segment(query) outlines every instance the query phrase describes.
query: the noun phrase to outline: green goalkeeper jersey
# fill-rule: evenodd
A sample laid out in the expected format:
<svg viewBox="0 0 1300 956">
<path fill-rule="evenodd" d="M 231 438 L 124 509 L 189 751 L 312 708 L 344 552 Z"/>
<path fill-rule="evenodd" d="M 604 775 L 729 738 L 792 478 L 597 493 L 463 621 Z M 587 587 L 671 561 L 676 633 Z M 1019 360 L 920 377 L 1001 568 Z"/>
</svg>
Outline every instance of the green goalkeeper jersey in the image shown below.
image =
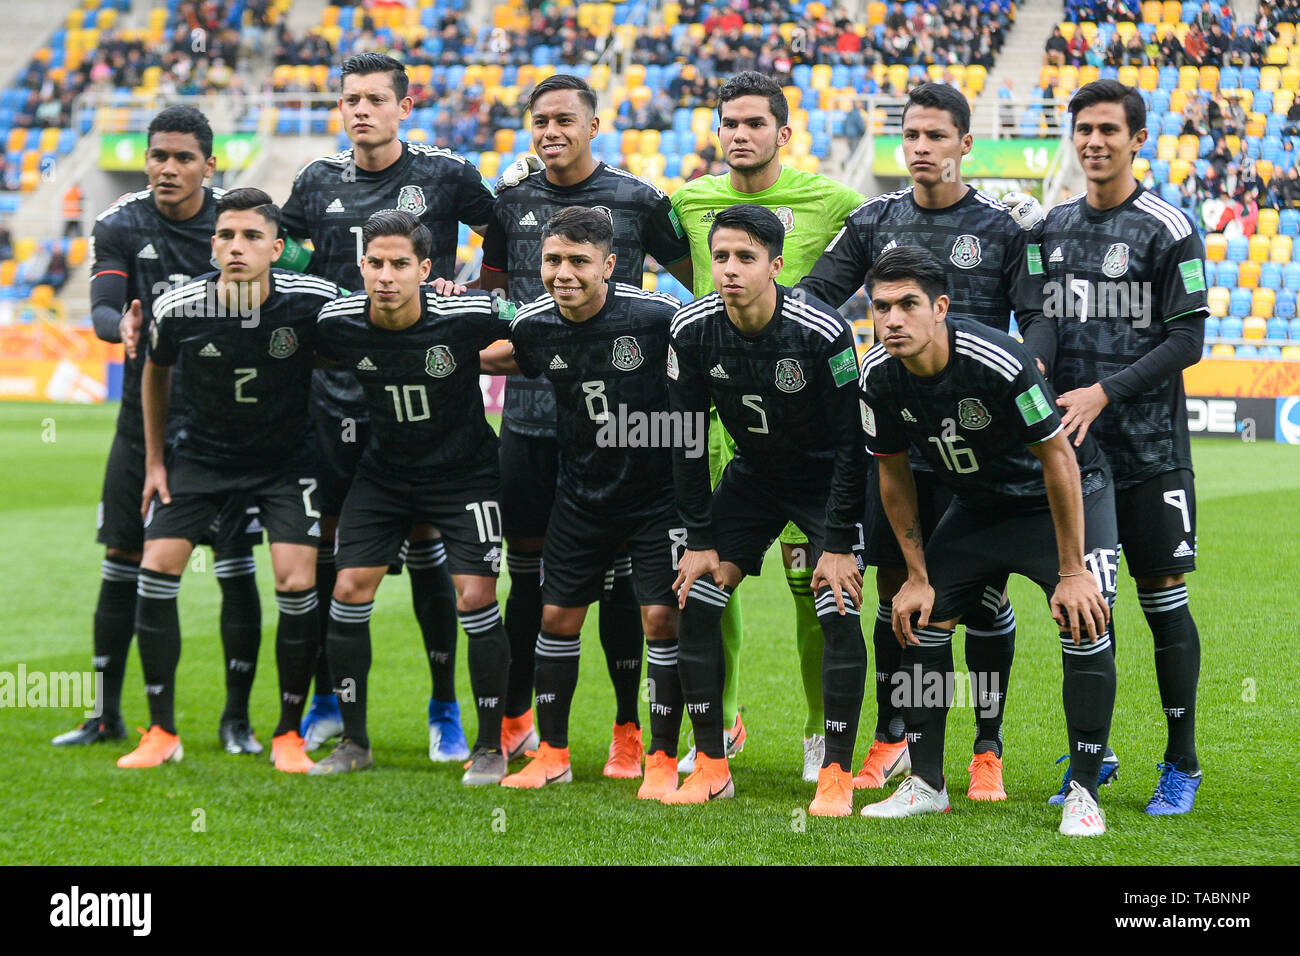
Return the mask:
<svg viewBox="0 0 1300 956">
<path fill-rule="evenodd" d="M 786 165 L 775 184 L 767 189 L 753 193 L 739 192 L 732 187 L 729 174 L 701 177 L 685 184 L 671 196 L 672 206 L 690 242 L 694 277 L 693 295 L 698 298 L 714 291 L 707 235 L 718 211 L 742 203 L 754 203 L 772 210 L 785 225 L 784 265 L 776 281 L 792 287 L 810 271 L 827 245 L 844 224 L 844 219 L 866 199 L 847 186 L 818 174 L 807 173 Z"/>
</svg>

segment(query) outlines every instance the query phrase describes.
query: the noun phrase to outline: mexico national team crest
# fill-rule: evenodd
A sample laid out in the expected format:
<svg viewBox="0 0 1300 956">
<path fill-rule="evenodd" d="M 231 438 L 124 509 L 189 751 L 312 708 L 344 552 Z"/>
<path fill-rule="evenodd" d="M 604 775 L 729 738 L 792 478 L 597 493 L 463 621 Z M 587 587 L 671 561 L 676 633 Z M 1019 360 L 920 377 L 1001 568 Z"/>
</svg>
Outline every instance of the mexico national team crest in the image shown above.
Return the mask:
<svg viewBox="0 0 1300 956">
<path fill-rule="evenodd" d="M 1129 264 L 1129 246 L 1121 241 L 1110 245 L 1105 255 L 1102 266 L 1102 273 L 1109 278 L 1118 278 L 1127 272 Z"/>
<path fill-rule="evenodd" d="M 795 224 L 795 220 L 793 211 L 790 207 L 782 206 L 774 210 L 786 233 L 790 233 L 793 229 Z"/>
<path fill-rule="evenodd" d="M 634 370 L 643 363 L 643 354 L 639 345 L 633 336 L 621 336 L 613 343 L 612 358 L 614 366 L 620 370 L 627 371 Z"/>
<path fill-rule="evenodd" d="M 286 358 L 294 354 L 298 348 L 298 341 L 294 330 L 290 327 L 281 327 L 276 329 L 271 333 L 268 350 L 271 357 L 278 359 Z"/>
<path fill-rule="evenodd" d="M 607 217 L 612 225 L 614 224 L 614 219 L 612 211 L 609 207 L 601 205 L 592 207 L 594 210 L 602 213 Z"/>
<path fill-rule="evenodd" d="M 437 345 L 428 349 L 426 353 L 426 373 L 435 378 L 443 378 L 451 374 L 456 369 L 456 364 L 450 350 L 444 345 Z"/>
<path fill-rule="evenodd" d="M 991 415 L 981 401 L 976 398 L 965 398 L 958 403 L 958 418 L 961 425 L 968 430 L 980 430 L 988 426 L 991 421 Z"/>
<path fill-rule="evenodd" d="M 790 394 L 802 389 L 806 384 L 806 379 L 798 361 L 791 358 L 783 358 L 776 363 L 775 370 L 775 383 L 779 389 Z"/>
<path fill-rule="evenodd" d="M 405 185 L 399 191 L 396 208 L 401 211 L 420 216 L 428 209 L 422 187 L 415 185 Z"/>
<path fill-rule="evenodd" d="M 978 265 L 982 259 L 981 245 L 978 237 L 970 234 L 963 234 L 958 237 L 954 243 L 950 256 L 950 261 L 959 268 L 970 269 Z"/>
</svg>

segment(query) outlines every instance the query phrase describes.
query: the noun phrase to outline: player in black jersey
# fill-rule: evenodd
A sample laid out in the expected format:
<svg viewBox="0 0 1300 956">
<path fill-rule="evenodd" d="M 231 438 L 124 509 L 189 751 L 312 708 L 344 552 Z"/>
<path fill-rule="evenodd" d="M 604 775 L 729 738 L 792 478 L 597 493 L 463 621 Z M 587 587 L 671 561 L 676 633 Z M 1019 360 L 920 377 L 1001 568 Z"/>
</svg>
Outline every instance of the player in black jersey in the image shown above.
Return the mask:
<svg viewBox="0 0 1300 956">
<path fill-rule="evenodd" d="M 362 231 L 367 218 L 376 211 L 395 208 L 412 213 L 431 231 L 433 275 L 453 275 L 459 222 L 483 232 L 492 213 L 493 195 L 476 169 L 461 157 L 443 148 L 405 142 L 399 138 L 399 124 L 409 116 L 413 100 L 407 95 L 408 77 L 402 64 L 388 55 L 368 53 L 351 56 L 342 64 L 339 108 L 352 148 L 315 160 L 299 172 L 284 211 L 288 236 L 311 239 L 314 249 L 307 270 L 353 291 L 361 290 Z M 455 689 L 455 651 L 457 636 L 455 593 L 445 562 L 445 550 L 433 527 L 413 528 L 404 558 L 411 577 L 412 600 L 424 640 L 432 684 L 428 715 L 431 760 L 463 760 L 468 756 Z M 338 513 L 367 440 L 368 422 L 362 390 L 350 369 L 320 369 L 313 380 L 313 417 L 320 468 L 323 533 L 317 579 L 324 622 L 335 576 L 333 545 Z M 303 728 L 310 749 L 342 728 L 335 699 L 322 691 L 328 679 L 322 655 L 317 694 Z"/>
<path fill-rule="evenodd" d="M 297 732 L 320 639 L 313 577 L 320 516 L 310 500 L 316 484 L 306 430 L 307 397 L 314 355 L 315 319 L 322 306 L 338 296 L 337 286 L 319 279 L 270 269 L 281 250 L 278 209 L 260 189 L 228 191 L 218 203 L 212 247 L 220 269 L 156 298 L 150 330 L 150 358 L 141 378 L 147 472 L 142 497 L 146 538 L 140 573 L 136 624 L 152 723 L 138 749 L 117 761 L 124 768 L 152 767 L 183 756 L 175 721 L 175 675 L 182 645 L 176 604 L 181 575 L 197 540 L 231 498 L 249 497 L 259 505 L 271 545 L 279 616 L 276 651 L 280 680 L 281 715 L 273 738 L 272 757 L 278 770 L 301 773 L 311 767 Z M 170 366 L 183 356 L 186 363 L 185 427 L 165 459 L 164 425 L 169 405 Z"/>
<path fill-rule="evenodd" d="M 1063 698 L 1071 752 L 1086 785 L 1072 784 L 1059 829 L 1063 834 L 1090 836 L 1106 832 L 1096 801 L 1096 780 L 1107 739 L 1115 695 L 1115 668 L 1108 627 L 1117 552 L 1113 491 L 1103 455 L 1092 441 L 1072 449 L 1051 400 L 1055 397 L 1025 350 L 1008 336 L 975 322 L 948 319 L 945 269 L 928 250 L 903 244 L 877 258 L 868 282 L 879 343 L 864 356 L 860 380 L 862 428 L 879 465 L 881 493 L 890 524 L 907 561 L 908 579 L 892 601 L 892 627 L 905 649 L 893 689 L 902 705 L 913 772 L 887 800 L 862 808 L 863 816 L 895 818 L 950 809 L 942 770 L 945 723 L 955 688 L 951 644 L 956 623 L 978 605 L 990 582 L 1003 582 L 1010 573 L 1023 574 L 1042 586 L 1059 627 L 1063 658 Z M 919 449 L 955 498 L 931 534 L 922 532 L 908 446 Z"/>
<path fill-rule="evenodd" d="M 1195 747 L 1195 705 L 1200 666 L 1199 635 L 1189 607 L 1185 574 L 1195 569 L 1196 536 L 1195 496 L 1182 370 L 1201 358 L 1207 304 L 1203 242 L 1184 213 L 1135 182 L 1130 162 L 1147 138 L 1145 108 L 1138 92 L 1114 81 L 1096 81 L 1081 88 L 1070 101 L 1074 145 L 1087 179 L 1087 193 L 1052 208 L 1044 225 L 1042 248 L 1051 284 L 1047 320 L 1027 329 L 1025 343 L 1042 358 L 1059 393 L 1066 432 L 1097 437 L 1115 474 L 1120 541 L 1154 640 L 1156 676 L 1169 734 L 1158 783 L 1146 813 L 1157 815 L 1189 813 L 1202 778 Z"/>
<path fill-rule="evenodd" d="M 735 794 L 723 740 L 723 654 L 720 619 L 732 592 L 746 574 L 758 574 L 764 554 L 789 520 L 796 523 L 820 553 L 812 583 L 825 640 L 822 674 L 827 733 L 825 758 L 810 813 L 844 816 L 852 810 L 851 760 L 865 680 L 866 654 L 860 625 L 861 567 L 857 555 L 866 461 L 857 422 L 855 388 L 857 364 L 851 329 L 831 307 L 809 296 L 798 297 L 776 283 L 785 231 L 775 212 L 753 204 L 739 204 L 718 212 L 709 234 L 715 292 L 681 309 L 673 320 L 667 370 L 672 412 L 706 422 L 711 401 L 737 448 L 710 500 L 708 460 L 674 448 L 674 486 L 688 535 L 675 586 L 682 609 L 679 672 L 698 751 L 696 768 L 679 789 L 660 798 L 667 803 L 695 803 Z"/>
<path fill-rule="evenodd" d="M 505 289 L 514 302 L 530 302 L 545 292 L 541 276 L 541 238 L 543 227 L 557 210 L 570 205 L 604 210 L 613 222 L 614 280 L 640 286 L 647 253 L 690 288 L 692 274 L 689 245 L 664 193 L 634 175 L 595 160 L 590 143 L 599 131 L 596 95 L 581 77 L 556 73 L 537 84 L 529 98 L 533 147 L 545 167 L 524 177 L 513 166 L 498 185 L 495 213 L 484 240 L 481 285 L 487 289 Z M 533 651 L 542 616 L 541 565 L 544 538 L 554 500 L 558 458 L 555 399 L 550 381 L 515 375 L 507 380 L 502 419 L 502 502 L 510 583 L 505 619 L 512 646 L 512 664 L 503 731 L 508 756 L 515 758 L 537 744 L 532 715 Z M 601 597 L 600 636 L 618 702 L 606 776 L 640 777 L 642 757 L 638 711 L 642 650 L 641 617 L 626 555 L 616 559 L 611 588 Z"/>
<path fill-rule="evenodd" d="M 674 440 L 664 373 L 670 321 L 680 304 L 675 298 L 609 280 L 615 269 L 613 224 L 603 211 L 569 206 L 551 216 L 542 232 L 541 275 L 547 293 L 521 308 L 509 327 L 514 360 L 489 370 L 546 376 L 556 392 L 559 478 L 545 541 L 542 620 L 536 646 L 535 676 L 540 743 L 533 761 L 503 780 L 503 787 L 534 788 L 571 780 L 567 719 L 578 676 L 581 628 L 590 604 L 600 598 L 611 562 L 618 552 L 629 550 L 642 627 L 648 640 L 652 742 L 639 797 L 653 800 L 677 788 L 677 746 L 683 710 L 677 671 L 677 608 L 672 590 L 678 547 L 686 537 L 673 501 L 670 442 Z M 675 440 L 705 438 L 703 432 L 677 430 Z"/>
<path fill-rule="evenodd" d="M 125 345 L 121 408 L 106 468 L 99 510 L 98 541 L 106 547 L 100 591 L 94 619 L 94 669 L 103 675 L 103 714 L 54 739 L 55 745 L 81 745 L 126 738 L 119 702 L 135 622 L 138 571 L 144 539 L 140 511 L 145 449 L 139 388 L 146 348 L 138 341 L 152 314 L 154 299 L 164 291 L 210 270 L 215 206 L 221 191 L 202 186 L 215 167 L 211 129 L 203 114 L 189 106 L 162 110 L 150 123 L 146 159 L 150 188 L 121 198 L 97 217 L 90 242 L 92 320 L 98 337 Z M 224 747 L 231 753 L 260 753 L 262 749 L 249 730 L 248 705 L 260 642 L 261 615 L 251 548 L 261 535 L 246 532 L 245 504 L 233 500 L 212 533 L 204 532 L 200 539 L 215 546 L 214 570 L 222 590 L 221 631 L 226 673 L 226 701 L 219 732 Z"/>
<path fill-rule="evenodd" d="M 947 274 L 954 318 L 974 320 L 1006 333 L 1013 309 L 1019 321 L 1028 321 L 1041 313 L 1042 268 L 1033 236 L 1021 228 L 1004 205 L 962 182 L 960 160 L 971 149 L 970 108 L 963 94 L 946 84 L 926 83 L 911 91 L 903 118 L 903 149 L 913 186 L 873 198 L 854 211 L 799 288 L 831 303 L 842 304 L 862 286 L 872 264 L 886 249 L 909 244 L 937 251 Z M 906 578 L 906 568 L 881 506 L 878 482 L 872 480 L 867 499 L 867 564 L 877 566 L 878 603 L 874 632 L 877 719 L 875 739 L 854 784 L 877 789 L 909 768 L 900 710 L 891 701 L 892 675 L 897 669 L 900 650 L 892 634 L 890 602 Z M 999 696 L 977 711 L 969 797 L 978 800 L 1006 800 L 1002 779 L 1002 722 L 1015 644 L 1015 617 L 1001 584 L 991 581 L 989 594 L 965 619 L 967 668 L 975 685 L 996 689 Z M 924 530 L 928 535 L 948 506 L 950 495 L 935 478 L 923 456 L 911 452 Z"/>
<path fill-rule="evenodd" d="M 500 750 L 501 713 L 510 651 L 494 592 L 501 563 L 498 440 L 486 420 L 479 383 L 479 351 L 502 336 L 513 307 L 505 300 L 480 292 L 448 299 L 423 284 L 431 268 L 429 230 L 411 213 L 388 209 L 370 216 L 364 227 L 362 273 L 366 291 L 340 299 L 321 310 L 317 329 L 322 352 L 358 375 L 371 420 L 370 438 L 340 514 L 336 561 L 339 571 L 331 604 L 327 646 L 330 673 L 342 710 L 345 737 L 337 749 L 311 772 L 332 773 L 363 769 L 372 763 L 366 724 L 367 682 L 370 660 L 369 618 L 377 588 L 413 523 L 428 522 L 440 529 L 457 593 L 457 613 L 469 637 L 468 663 L 478 711 L 478 737 L 463 783 L 496 784 L 505 774 L 507 764 Z"/>
</svg>

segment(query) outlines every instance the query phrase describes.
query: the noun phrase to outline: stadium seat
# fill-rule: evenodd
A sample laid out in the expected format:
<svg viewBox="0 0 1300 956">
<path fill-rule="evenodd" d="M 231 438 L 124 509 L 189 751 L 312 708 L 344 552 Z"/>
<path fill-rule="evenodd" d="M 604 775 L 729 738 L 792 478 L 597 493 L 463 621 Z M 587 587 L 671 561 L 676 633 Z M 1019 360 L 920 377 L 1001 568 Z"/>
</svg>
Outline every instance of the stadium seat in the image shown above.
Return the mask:
<svg viewBox="0 0 1300 956">
<path fill-rule="evenodd" d="M 1229 358 L 1235 357 L 1235 350 L 1234 346 L 1226 344 L 1216 344 L 1211 349 L 1211 356 L 1216 359 Z"/>
<path fill-rule="evenodd" d="M 1260 265 L 1253 261 L 1247 261 L 1238 264 L 1238 274 L 1237 285 L 1239 289 L 1246 290 L 1257 288 L 1260 269 Z"/>
<path fill-rule="evenodd" d="M 1212 339 L 1219 338 L 1221 334 L 1220 327 L 1220 319 L 1214 316 L 1210 316 L 1205 319 L 1204 339 Z"/>
<path fill-rule="evenodd" d="M 1243 317 L 1233 316 L 1229 316 L 1220 320 L 1220 333 L 1222 338 L 1229 339 L 1240 339 L 1242 336 L 1243 322 Z"/>
<path fill-rule="evenodd" d="M 1239 263 L 1246 261 L 1249 257 L 1249 243 L 1245 237 L 1234 237 L 1227 240 L 1227 261 Z"/>
<path fill-rule="evenodd" d="M 1287 320 L 1282 318 L 1273 318 L 1268 321 L 1266 329 L 1265 337 L 1267 341 L 1280 342 L 1284 342 L 1288 340 L 1288 335 L 1289 329 Z"/>
<path fill-rule="evenodd" d="M 1250 289 L 1242 288 L 1231 289 L 1229 315 L 1238 318 L 1244 318 L 1249 315 L 1252 301 L 1252 294 Z"/>
<path fill-rule="evenodd" d="M 1207 301 L 1210 315 L 1218 319 L 1222 318 L 1228 315 L 1231 297 L 1230 290 L 1221 286 L 1210 287 L 1207 293 Z"/>
<path fill-rule="evenodd" d="M 1292 262 L 1283 265 L 1283 286 L 1288 289 L 1294 291 L 1300 291 L 1300 263 Z"/>
<path fill-rule="evenodd" d="M 1268 319 L 1272 318 L 1276 296 L 1275 290 L 1264 288 L 1258 288 L 1253 291 L 1251 310 L 1252 315 L 1261 323 L 1259 337 L 1263 337 L 1263 323 Z M 1255 337 L 1248 334 L 1247 337 Z"/>
<path fill-rule="evenodd" d="M 1291 236 L 1283 235 L 1275 235 L 1270 238 L 1270 251 L 1269 262 L 1279 264 L 1285 264 L 1292 261 L 1296 245 Z"/>
<path fill-rule="evenodd" d="M 1285 360 L 1300 360 L 1300 346 L 1294 345 L 1283 346 L 1280 352 L 1280 357 Z"/>
<path fill-rule="evenodd" d="M 1206 236 L 1205 243 L 1207 259 L 1217 262 L 1221 262 L 1225 260 L 1227 254 L 1228 242 L 1226 238 L 1220 233 L 1214 233 Z"/>
<path fill-rule="evenodd" d="M 1261 358 L 1259 347 L 1252 345 L 1243 345 L 1237 347 L 1235 351 L 1235 357 L 1244 360 L 1257 360 Z"/>
<path fill-rule="evenodd" d="M 1249 261 L 1256 263 L 1262 263 L 1268 261 L 1270 256 L 1270 243 L 1268 237 L 1257 235 L 1249 237 Z"/>
<path fill-rule="evenodd" d="M 1259 288 L 1276 290 L 1281 288 L 1283 277 L 1281 265 L 1271 262 L 1260 265 Z"/>
</svg>

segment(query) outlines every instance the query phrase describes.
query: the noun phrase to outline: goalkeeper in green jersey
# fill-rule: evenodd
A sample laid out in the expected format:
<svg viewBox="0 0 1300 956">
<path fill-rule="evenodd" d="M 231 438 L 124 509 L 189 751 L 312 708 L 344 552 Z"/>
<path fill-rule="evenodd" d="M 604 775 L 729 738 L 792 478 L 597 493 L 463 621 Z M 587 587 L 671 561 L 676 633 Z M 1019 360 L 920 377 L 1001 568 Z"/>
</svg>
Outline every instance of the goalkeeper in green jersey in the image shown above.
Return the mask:
<svg viewBox="0 0 1300 956">
<path fill-rule="evenodd" d="M 717 131 L 729 173 L 698 178 L 680 187 L 671 198 L 673 208 L 690 241 L 696 298 L 713 292 L 708 232 L 718 211 L 740 203 L 754 203 L 773 210 L 785 227 L 784 266 L 776 281 L 792 287 L 809 272 L 850 213 L 866 199 L 855 191 L 822 175 L 807 173 L 781 163 L 778 152 L 792 140 L 788 103 L 780 85 L 766 75 L 750 71 L 734 75 L 719 91 L 719 126 Z M 824 643 L 810 585 L 814 566 L 807 538 L 791 523 L 780 534 L 783 561 L 796 612 L 796 638 L 807 711 L 803 732 L 804 755 L 803 780 L 816 783 L 824 756 L 824 723 L 821 669 Z M 747 734 L 739 712 L 739 661 L 743 632 L 740 600 L 732 598 L 722 620 L 726 672 L 722 712 L 731 725 L 726 737 L 729 757 L 742 748 Z M 710 425 L 710 472 L 715 486 L 734 453 L 734 444 L 714 413 Z M 678 767 L 686 773 L 693 769 L 694 746 Z"/>
</svg>

